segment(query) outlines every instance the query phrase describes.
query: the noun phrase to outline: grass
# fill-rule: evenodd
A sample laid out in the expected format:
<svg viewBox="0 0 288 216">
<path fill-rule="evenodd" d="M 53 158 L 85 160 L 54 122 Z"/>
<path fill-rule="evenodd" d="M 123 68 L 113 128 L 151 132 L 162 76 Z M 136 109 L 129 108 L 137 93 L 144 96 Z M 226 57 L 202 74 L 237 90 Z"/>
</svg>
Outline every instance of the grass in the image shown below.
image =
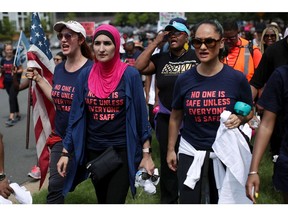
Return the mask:
<svg viewBox="0 0 288 216">
<path fill-rule="evenodd" d="M 272 181 L 273 164 L 268 148 L 260 164 L 260 168 L 259 172 L 261 181 L 259 197 L 256 204 L 282 204 L 282 197 L 280 193 L 275 191 L 273 187 Z M 90 180 L 88 180 L 78 185 L 74 192 L 69 193 L 65 199 L 65 204 L 93 204 L 97 203 L 97 201 L 95 193 L 94 188 Z M 155 195 L 151 195 L 147 194 L 140 188 L 137 189 L 137 193 L 134 200 L 132 197 L 130 192 L 129 192 L 126 200 L 126 204 L 159 204 L 160 200 L 159 185 L 157 187 L 157 192 Z M 33 204 L 45 204 L 46 202 L 47 189 L 46 189 L 33 195 Z M 153 150 L 153 159 L 155 164 L 159 169 L 160 160 L 155 156 L 159 155 L 159 147 L 154 135 L 152 144 Z"/>
</svg>

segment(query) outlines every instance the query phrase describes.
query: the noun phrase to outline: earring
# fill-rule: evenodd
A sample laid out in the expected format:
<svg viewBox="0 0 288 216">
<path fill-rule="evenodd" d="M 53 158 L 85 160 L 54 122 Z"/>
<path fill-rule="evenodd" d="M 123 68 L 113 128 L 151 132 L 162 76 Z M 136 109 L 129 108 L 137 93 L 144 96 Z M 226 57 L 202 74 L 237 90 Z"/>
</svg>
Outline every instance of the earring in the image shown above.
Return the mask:
<svg viewBox="0 0 288 216">
<path fill-rule="evenodd" d="M 186 42 L 183 47 L 186 52 L 189 48 L 189 46 L 188 42 Z"/>
</svg>

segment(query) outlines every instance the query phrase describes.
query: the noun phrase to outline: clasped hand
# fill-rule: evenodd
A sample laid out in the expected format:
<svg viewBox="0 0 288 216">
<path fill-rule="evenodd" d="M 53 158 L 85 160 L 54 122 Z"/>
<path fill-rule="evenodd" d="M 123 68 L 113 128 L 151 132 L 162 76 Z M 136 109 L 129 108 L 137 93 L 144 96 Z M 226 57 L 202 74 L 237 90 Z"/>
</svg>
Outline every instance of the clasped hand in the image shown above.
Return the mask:
<svg viewBox="0 0 288 216">
<path fill-rule="evenodd" d="M 225 123 L 224 123 L 227 128 L 231 129 L 239 127 L 242 121 L 240 120 L 242 119 L 238 118 L 240 117 L 234 114 L 231 114 Z"/>
<path fill-rule="evenodd" d="M 27 68 L 27 73 L 26 71 L 25 76 L 29 79 L 33 80 L 37 82 L 39 80 L 37 79 L 39 74 L 36 68 Z"/>
</svg>

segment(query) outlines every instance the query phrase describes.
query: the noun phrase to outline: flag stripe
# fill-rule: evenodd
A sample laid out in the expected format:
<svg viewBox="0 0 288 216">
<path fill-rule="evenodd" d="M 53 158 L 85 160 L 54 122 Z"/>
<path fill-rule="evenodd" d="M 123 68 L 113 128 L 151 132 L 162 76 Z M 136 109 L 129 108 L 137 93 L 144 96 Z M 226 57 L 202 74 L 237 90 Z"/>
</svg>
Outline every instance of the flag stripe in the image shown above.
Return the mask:
<svg viewBox="0 0 288 216">
<path fill-rule="evenodd" d="M 54 104 L 47 98 L 39 86 L 34 82 L 32 83 L 33 115 L 34 128 L 35 134 L 37 154 L 39 161 L 39 165 L 41 173 L 40 188 L 44 182 L 48 168 L 49 160 L 49 150 L 46 145 L 46 141 L 49 136 L 54 128 L 54 124 L 55 112 Z M 49 47 L 49 43 L 45 35 L 45 33 L 42 27 L 38 13 L 32 13 L 32 22 L 30 36 L 30 41 L 31 45 L 27 53 L 28 61 L 27 66 L 30 67 L 36 68 L 39 74 L 52 86 L 52 81 L 54 70 L 55 65 L 53 60 L 51 51 Z"/>
</svg>

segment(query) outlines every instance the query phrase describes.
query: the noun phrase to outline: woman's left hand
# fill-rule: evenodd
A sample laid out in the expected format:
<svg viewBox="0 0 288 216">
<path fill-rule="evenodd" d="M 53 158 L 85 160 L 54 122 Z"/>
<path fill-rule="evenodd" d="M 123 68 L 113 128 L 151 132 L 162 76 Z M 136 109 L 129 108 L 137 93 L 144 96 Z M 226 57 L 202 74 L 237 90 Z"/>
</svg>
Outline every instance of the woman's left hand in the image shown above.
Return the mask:
<svg viewBox="0 0 288 216">
<path fill-rule="evenodd" d="M 139 170 L 141 168 L 145 168 L 148 174 L 152 175 L 154 173 L 155 165 L 153 159 L 152 161 L 152 157 L 151 154 L 147 153 L 143 153 L 143 157 L 139 166 Z"/>
<path fill-rule="evenodd" d="M 240 126 L 242 122 L 240 118 L 236 115 L 235 114 L 231 114 L 226 122 L 224 123 L 227 128 L 231 129 L 236 128 Z"/>
</svg>

